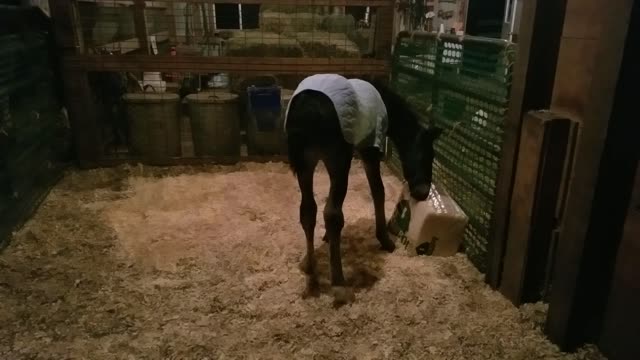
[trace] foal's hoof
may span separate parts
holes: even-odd
[[[319,284],[317,280],[310,279],[307,284],[305,289],[302,295],[302,298],[305,299],[313,297],[319,297],[320,293],[320,288]]]
[[[386,243],[382,243],[381,241],[381,249],[387,252],[392,253],[395,251],[396,247],[394,243],[392,242]]]
[[[355,295],[352,288],[336,286],[332,288],[333,291],[334,301],[333,303],[335,307],[339,307],[343,305],[351,303],[355,301]]]
[[[395,244],[389,237],[386,233],[383,235],[378,235],[377,237],[379,242],[381,246],[381,249],[390,253],[394,252],[396,248]]]

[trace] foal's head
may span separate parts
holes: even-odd
[[[394,144],[397,150],[402,164],[403,176],[408,183],[409,189],[412,197],[419,201],[427,199],[432,183],[433,162],[435,153],[434,144],[441,134],[443,129],[433,126],[426,128],[421,125],[418,116],[403,98],[380,82],[374,82],[374,86],[378,89],[387,109],[389,121],[387,134]]]

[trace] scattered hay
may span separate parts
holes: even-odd
[[[451,258],[409,257],[400,250],[391,255],[379,251],[374,234],[373,209],[362,165],[354,161],[344,211],[346,219],[343,241],[343,259],[347,278],[356,286],[356,303],[335,310],[330,295],[304,300],[300,296],[306,282],[299,268],[305,245],[298,219],[299,192],[294,178],[284,164],[240,164],[236,166],[154,168],[138,166],[68,173],[0,258],[0,359],[10,359],[304,359],[602,359],[591,346],[573,354],[563,354],[543,337],[539,325],[545,307],[518,310],[484,283],[483,278],[462,254]],[[323,233],[322,211],[319,211],[316,234],[321,282],[328,284],[328,255],[326,245],[319,240]],[[330,184],[325,171],[320,168],[316,178],[316,199],[321,210]],[[397,180],[385,171],[388,215],[401,189]]]

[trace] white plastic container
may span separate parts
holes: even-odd
[[[388,228],[391,235],[395,237],[400,247],[404,247],[409,255],[414,256],[418,255],[451,256],[456,254],[462,242],[468,219],[466,215],[453,199],[447,194],[443,187],[433,184],[427,201],[417,201],[410,196],[408,186],[405,184],[393,214],[389,221]]]
[[[158,93],[164,93],[166,90],[166,82],[162,80],[161,72],[143,72],[143,79],[140,85],[143,87],[150,84],[153,88],[153,90],[150,89],[144,90]]]

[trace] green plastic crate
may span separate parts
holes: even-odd
[[[443,135],[435,144],[436,154],[433,180],[443,185],[469,218],[469,224],[466,229],[464,243],[465,251],[473,263],[483,272],[486,268],[487,249],[495,199],[498,165],[501,153],[511,83],[512,69],[516,50],[515,45],[503,40],[469,37],[460,38],[454,35],[418,33],[398,41],[395,48],[392,69],[392,87],[399,93],[405,96],[414,109],[425,116],[424,125],[434,124],[445,129]],[[399,160],[393,151],[389,161],[393,169],[400,170]]]

